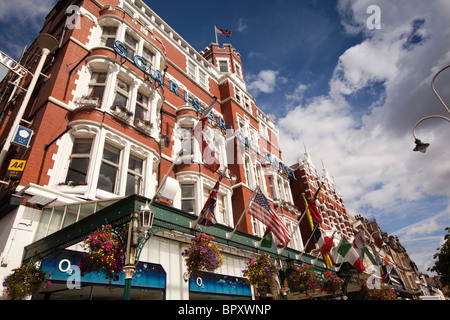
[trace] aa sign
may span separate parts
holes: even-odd
[[[12,159],[8,167],[6,175],[6,178],[8,178],[12,180],[15,180],[20,179],[26,164],[26,160],[20,160]]]

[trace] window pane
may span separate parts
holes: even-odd
[[[106,40],[104,44],[105,46],[110,48],[114,48],[115,42],[116,41],[115,38],[110,38],[106,39]]]
[[[181,210],[190,213],[194,213],[194,208],[195,200],[182,200],[182,205]]]
[[[88,96],[93,98],[97,98],[102,99],[103,97],[104,91],[104,87],[102,86],[94,86],[89,88]]]
[[[134,49],[132,50],[136,50],[137,42],[135,39],[128,34],[125,34],[125,42],[129,48]]]
[[[90,154],[92,144],[92,140],[88,139],[89,140],[81,139],[76,139],[73,146],[72,153],[73,154]]]
[[[73,205],[71,206],[67,206],[66,212],[63,225],[63,228],[76,222],[77,221],[78,211],[79,205]]]
[[[120,153],[120,149],[114,147],[106,144],[104,148],[103,157],[103,159],[111,162],[117,164],[119,163]]]
[[[81,181],[86,182],[87,172],[89,164],[89,158],[72,158],[71,161],[68,171],[65,183],[67,184],[70,181]]]
[[[141,159],[136,158],[132,156],[130,156],[129,164],[128,168],[131,170],[132,170],[137,173],[142,174],[143,160]]]
[[[181,188],[182,195],[180,196],[183,198],[191,198],[195,197],[194,190],[194,185],[182,185]]]
[[[79,218],[78,220],[80,220],[84,218],[93,214],[94,212],[95,207],[95,203],[85,203],[87,204],[82,204],[81,206]]]
[[[219,61],[219,64],[220,72],[228,72],[228,65],[227,61]]]
[[[142,179],[138,176],[128,173],[127,176],[126,195],[126,196],[134,194],[140,194],[141,183]]]
[[[92,74],[91,83],[105,84],[104,83],[106,82],[106,78],[107,74],[103,72],[95,72]]]
[[[125,96],[119,93],[117,93],[115,97],[115,99],[113,105],[116,106],[121,106],[126,107],[127,105],[128,98]]]
[[[105,26],[103,28],[103,35],[115,36],[116,34],[117,27]]]
[[[135,112],[135,119],[145,119],[145,112],[144,108],[140,107],[142,106],[136,105]]]
[[[42,211],[41,216],[38,227],[36,233],[35,240],[38,240],[46,236],[46,233],[49,222],[51,216],[52,208],[47,208],[43,210]]]
[[[65,207],[55,207],[54,210],[50,223],[49,227],[48,234],[51,234],[55,232],[60,230],[61,226],[61,223],[63,218]]]
[[[112,193],[114,192],[115,183],[116,179],[116,168],[106,164],[102,164],[100,171],[100,173],[98,183],[98,188]]]

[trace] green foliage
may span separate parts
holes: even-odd
[[[445,243],[439,248],[436,249],[440,251],[434,255],[433,258],[436,259],[434,266],[427,270],[435,272],[440,276],[440,281],[443,287],[450,285],[450,227],[444,228],[448,233],[444,236]]]

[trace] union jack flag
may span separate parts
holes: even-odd
[[[215,217],[215,210],[217,203],[217,195],[220,185],[221,179],[222,181],[222,176],[221,174],[203,208],[199,215],[199,224],[209,227],[217,223],[217,221]]]

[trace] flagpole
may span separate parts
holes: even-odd
[[[301,260],[301,259],[304,254],[308,244],[309,244],[310,241],[312,237],[313,236],[316,229],[320,225],[316,224],[311,234],[304,247],[303,251],[297,258],[297,260]]]
[[[257,186],[257,187],[250,198],[249,197],[249,201],[247,204],[238,221],[234,228],[234,230],[230,233],[226,233],[226,238],[229,240],[231,240],[238,227],[242,220],[249,206],[253,201],[255,197],[258,190],[259,190],[259,186]]]
[[[160,193],[162,190],[162,188],[167,180],[181,156],[184,152],[183,148],[177,155],[166,174],[163,178],[158,188],[149,205],[150,207],[156,199],[157,198],[158,198]]]
[[[214,26],[215,32],[216,43],[218,46],[218,39],[217,32],[217,28],[218,27]]]

